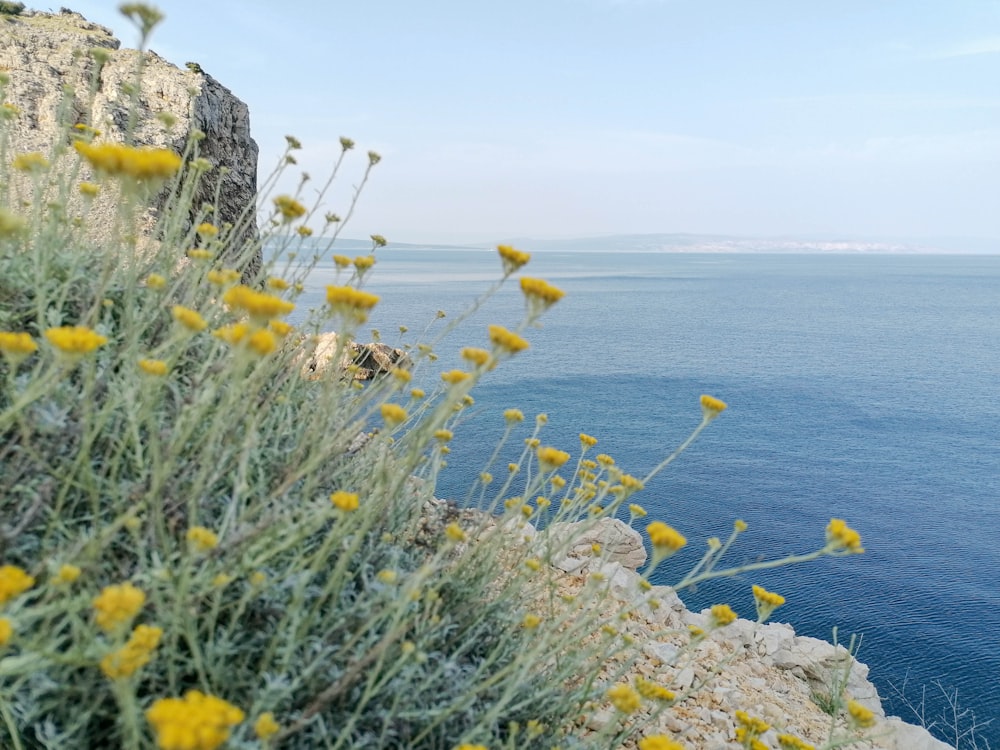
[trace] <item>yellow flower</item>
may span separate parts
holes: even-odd
[[[540,312],[550,307],[560,300],[565,294],[562,290],[541,279],[526,277],[521,277],[520,282],[521,290],[528,302],[529,310],[533,312]]]
[[[455,369],[441,374],[441,379],[446,383],[453,385],[455,385],[467,380],[471,377],[469,373]]]
[[[142,607],[146,598],[144,592],[129,583],[104,587],[100,595],[92,601],[95,612],[95,620],[98,626],[106,631],[110,632],[132,620]]]
[[[145,373],[152,376],[163,376],[167,374],[168,370],[167,364],[163,360],[153,359],[140,359],[137,364],[140,369]]]
[[[684,746],[680,743],[669,738],[665,735],[651,735],[639,740],[638,745],[639,750],[684,750]]]
[[[119,144],[107,143],[96,145],[77,140],[73,146],[80,154],[95,170],[108,174],[128,177],[139,181],[152,180],[161,180],[171,176],[180,168],[182,161],[179,155],[169,150],[147,147],[132,147]]]
[[[394,570],[385,569],[378,572],[376,576],[381,583],[393,584],[398,580],[398,574]]]
[[[619,684],[614,686],[607,691],[606,696],[612,703],[617,710],[626,714],[631,714],[640,708],[641,704],[641,698],[639,693],[630,686],[625,684]]]
[[[254,291],[248,287],[241,285],[228,289],[223,296],[223,302],[234,309],[241,310],[249,314],[251,318],[261,322],[285,315],[294,310],[295,305],[274,295]]]
[[[195,248],[187,251],[186,256],[195,260],[210,260],[214,255],[211,251],[203,248]]]
[[[306,213],[306,208],[299,202],[290,196],[286,195],[279,195],[273,201],[275,206],[285,222],[291,221],[302,216]]]
[[[411,390],[410,394],[412,399],[417,400],[424,398],[426,394],[423,389],[416,388]]]
[[[445,429],[437,429],[433,434],[434,438],[442,442],[447,442],[453,439],[453,434],[451,430]]]
[[[60,567],[55,577],[54,582],[58,584],[69,584],[75,582],[80,576],[82,571],[78,566],[70,564],[63,564]]]
[[[264,712],[255,721],[253,726],[256,736],[261,740],[266,740],[273,736],[280,730],[280,726],[276,721],[272,712]]]
[[[628,508],[632,517],[639,518],[643,517],[647,515],[647,511],[640,505],[636,504],[629,504]]]
[[[782,750],[815,750],[814,746],[793,735],[787,734],[780,734],[777,738],[779,744]]]
[[[255,587],[262,587],[267,581],[267,575],[262,571],[258,570],[251,574],[248,579],[251,585]]]
[[[222,269],[220,270],[211,270],[206,273],[206,280],[215,285],[220,286],[225,286],[237,282],[241,277],[240,272],[233,269]]]
[[[540,617],[533,614],[529,613],[523,616],[522,623],[521,622],[522,627],[528,630],[532,630],[538,627],[542,621]]]
[[[100,186],[94,183],[88,182],[82,182],[79,186],[79,192],[84,196],[90,198],[96,197],[100,191]]]
[[[100,667],[103,673],[110,679],[118,679],[130,677],[139,669],[151,660],[152,653],[158,645],[163,633],[161,628],[153,626],[139,625],[134,630],[128,642],[121,648],[106,655],[100,662]]]
[[[296,231],[300,236],[304,237],[308,237],[313,234],[313,230],[307,226],[303,225],[298,227]]]
[[[44,333],[47,340],[64,354],[71,356],[80,356],[91,352],[107,343],[108,339],[89,328],[82,326],[64,326],[47,329]]]
[[[153,289],[161,289],[165,287],[167,282],[166,278],[159,274],[152,273],[147,276],[145,282],[146,286]]]
[[[222,588],[226,586],[234,580],[235,580],[235,576],[225,573],[219,573],[213,578],[212,583],[213,587]]]
[[[738,518],[734,523],[734,528],[736,532],[741,533],[747,530],[748,526],[746,522]]]
[[[269,329],[278,336],[284,338],[294,329],[292,325],[284,321],[278,320],[271,320],[268,325]]]
[[[530,343],[517,334],[499,325],[489,325],[488,329],[490,341],[499,349],[504,351],[509,354],[515,354],[529,348]]]
[[[0,566],[0,607],[8,601],[32,587],[36,580],[20,567],[11,565]]]
[[[832,551],[840,551],[848,553],[863,553],[864,549],[861,545],[861,538],[858,532],[848,526],[844,520],[833,518],[827,526],[827,548]]]
[[[537,455],[538,459],[541,466],[544,471],[552,471],[562,466],[569,460],[570,456],[567,452],[562,451],[550,446],[538,448]]]
[[[26,220],[2,207],[0,207],[0,237],[13,237],[23,232],[27,228],[27,224]]]
[[[640,676],[635,678],[635,687],[642,697],[653,700],[668,701],[674,700],[676,696],[671,690],[657,683],[647,680]]]
[[[579,436],[582,447],[587,448],[594,447],[598,442],[597,438],[581,432]]]
[[[734,713],[738,723],[752,736],[760,735],[766,732],[770,729],[770,725],[762,719],[752,717],[742,710],[738,710]]]
[[[703,414],[703,418],[707,421],[713,420],[723,411],[727,408],[727,403],[708,395],[701,395],[700,402]]]
[[[524,561],[525,568],[526,567],[533,572],[538,572],[541,568],[541,563],[539,559],[535,558],[529,558]]]
[[[10,641],[13,636],[14,632],[13,626],[11,622],[8,618],[0,618],[0,647],[5,646]]]
[[[369,255],[367,256],[359,256],[355,258],[353,262],[355,267],[359,273],[363,273],[371,268],[375,264],[375,260],[374,256]]]
[[[0,331],[0,353],[12,363],[17,364],[37,350],[37,344],[31,336],[25,332],[12,332]]]
[[[462,542],[467,539],[467,535],[457,522],[451,522],[445,528],[445,535],[449,540],[457,542]]]
[[[871,710],[854,700],[850,700],[848,704],[848,713],[851,723],[857,727],[862,728],[867,728],[873,726],[876,721],[875,715]]]
[[[378,303],[379,299],[377,295],[359,290],[346,286],[327,286],[327,302],[334,311],[346,317],[351,318],[360,323],[366,322],[369,311]]]
[[[211,223],[205,222],[197,226],[196,232],[203,237],[208,238],[212,238],[217,236],[219,232],[218,228]]]
[[[519,251],[510,246],[504,245],[498,245],[497,250],[501,258],[504,274],[508,275],[514,272],[528,263],[531,257],[529,253]]]
[[[391,427],[400,424],[406,420],[408,415],[404,408],[396,404],[387,403],[382,405],[380,409],[382,417],[386,424]]]
[[[605,454],[599,454],[596,458],[599,463],[605,466],[612,466],[615,464],[615,460],[609,455]]]
[[[288,289],[290,285],[286,280],[278,277],[270,277],[267,281],[268,288],[280,291],[284,291]]]
[[[336,254],[332,257],[334,262],[338,268],[346,268],[350,266],[352,262],[350,258],[347,256]]]
[[[510,424],[521,422],[525,419],[523,413],[518,409],[508,409],[504,411],[504,420]]]
[[[387,245],[387,241],[385,237],[379,234],[374,234],[369,236],[376,247],[384,247]]]
[[[238,323],[221,327],[212,332],[213,336],[233,346],[239,345],[249,333],[250,329],[248,325],[244,323]]]
[[[752,588],[758,615],[758,621],[763,622],[768,619],[774,610],[785,603],[785,599],[782,595],[768,591],[762,587],[754,584]]]
[[[330,495],[330,502],[338,509],[345,512],[350,512],[358,509],[359,505],[359,494],[345,491],[336,491]]]
[[[452,750],[488,750],[487,746],[478,744],[462,744],[457,746]]]
[[[14,159],[12,163],[13,168],[20,171],[29,172],[42,171],[46,169],[50,166],[48,159],[42,154],[38,152],[31,152],[17,155]]]
[[[673,553],[685,546],[687,542],[686,538],[672,527],[660,521],[651,522],[647,527],[647,532],[654,547],[654,551],[658,550],[662,552]]]
[[[472,347],[466,347],[461,350],[461,357],[479,367],[483,367],[492,364],[492,356],[489,351],[480,348]]]
[[[275,350],[277,346],[277,340],[273,332],[267,329],[261,329],[254,332],[247,340],[247,346],[260,356],[266,356]]]
[[[146,712],[146,718],[153,726],[156,735],[157,747],[161,750],[217,750],[228,738],[232,727],[242,722],[246,716],[241,710],[221,699],[192,689],[182,698],[160,698]]]
[[[731,623],[737,619],[737,615],[728,604],[718,604],[712,606],[710,610],[710,616],[713,624],[717,627],[722,627]]]
[[[194,526],[189,529],[186,536],[187,540],[195,551],[200,552],[205,552],[214,549],[218,543],[218,535],[206,527],[198,526]]]
[[[629,474],[622,474],[619,480],[622,486],[629,492],[636,492],[644,489],[644,485],[642,481]]]
[[[196,311],[180,305],[176,305],[171,308],[171,312],[174,319],[184,327],[195,332],[199,332],[203,330],[207,327],[207,323],[201,315]]]

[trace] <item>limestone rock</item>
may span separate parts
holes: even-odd
[[[324,333],[315,337],[307,344],[299,358],[302,373],[307,377],[319,377],[332,369],[342,372],[353,366],[353,379],[358,380],[370,380],[397,368],[408,369],[411,365],[410,356],[403,350],[380,343],[361,343],[349,341],[344,344],[339,354],[339,362],[333,362],[338,356],[338,338],[336,333]]]
[[[221,228],[226,223],[234,225],[235,251],[240,253],[245,279],[255,275],[262,262],[255,216],[258,148],[250,134],[248,107],[205,71],[179,68],[150,51],[143,55],[142,86],[135,99],[128,91],[133,86],[140,52],[123,48],[109,30],[65,9],[57,13],[26,11],[21,16],[5,16],[0,23],[0,68],[10,77],[3,96],[21,111],[8,125],[11,153],[40,152],[48,157],[58,171],[73,169],[78,161],[67,127],[87,125],[102,131],[96,142],[125,142],[130,132],[132,145],[168,148],[182,155],[191,133],[198,129],[206,135],[198,144],[198,155],[208,159],[215,167],[203,177],[192,205],[197,212],[206,203],[215,204],[215,211],[206,218]],[[88,225],[97,240],[114,225],[117,200],[113,190],[105,190],[88,210]],[[165,188],[154,200],[155,208],[143,217],[141,231],[151,232],[166,195]],[[102,66],[89,52],[98,47],[109,56]],[[73,195],[68,210],[78,213],[80,197]],[[86,164],[79,174],[80,181],[93,178]],[[172,126],[163,121],[172,115]]]
[[[601,549],[600,557],[603,561],[618,562],[625,568],[634,571],[645,563],[647,555],[641,535],[619,519],[603,518],[595,522],[584,524],[562,522],[552,524],[548,531],[554,548],[559,551],[555,558],[555,566],[565,571],[578,570],[582,568],[582,564],[594,557],[593,545],[598,544]]]

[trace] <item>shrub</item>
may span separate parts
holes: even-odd
[[[523,320],[493,326],[463,352],[466,369],[446,371],[430,396],[409,387],[410,372],[402,368],[363,386],[338,364],[378,297],[361,289],[384,238],[374,235],[372,252],[352,261],[337,256],[338,279],[304,330],[337,329],[333,366],[318,374],[303,372],[319,341],[282,321],[302,295],[314,263],[291,262],[306,241],[311,210],[292,195],[265,200],[275,257],[256,279],[240,279],[259,245],[238,246],[239,228],[215,227],[191,198],[213,170],[198,156],[196,136],[184,155],[91,141],[56,146],[47,157],[15,160],[25,179],[4,190],[0,218],[0,471],[5,524],[0,530],[0,738],[14,748],[113,747],[145,748],[284,747],[542,747],[582,745],[581,714],[609,701],[622,716],[585,741],[618,746],[642,725],[627,718],[643,705],[654,715],[674,701],[665,685],[610,686],[626,672],[636,644],[601,637],[624,611],[594,573],[580,597],[559,595],[560,578],[550,566],[569,543],[549,532],[557,521],[593,522],[628,511],[634,520],[646,514],[630,498],[726,408],[717,398],[702,397],[702,419],[687,442],[642,480],[624,473],[609,456],[584,457],[597,441],[582,434],[579,456],[540,442],[545,419],[537,418],[515,467],[495,483],[486,472],[469,493],[487,513],[436,502],[433,484],[477,380],[529,345],[523,334],[563,293],[540,279],[522,279],[527,308]],[[66,197],[107,190],[122,194],[116,226],[96,247],[89,238],[86,207]],[[858,534],[835,519],[823,547],[797,560],[861,551]],[[738,522],[729,541],[716,543],[680,586],[735,572],[715,567],[743,529]],[[654,566],[687,543],[683,535],[660,521],[649,525]],[[150,201],[166,194],[151,253],[137,237],[137,221]],[[528,253],[501,246],[498,269],[503,283],[529,261]],[[414,371],[437,368],[432,346],[411,345]],[[736,616],[724,604],[713,610],[713,627],[723,627]],[[521,428],[523,414],[508,410],[505,443]],[[146,37],[157,18],[130,5]],[[360,185],[380,159],[369,151]],[[651,587],[643,577],[635,595],[646,603]],[[773,610],[781,598],[762,590],[762,602]],[[0,154],[9,146],[0,130]]]

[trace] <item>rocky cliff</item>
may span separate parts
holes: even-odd
[[[97,141],[123,142],[130,138],[132,145],[162,147],[183,154],[191,134],[199,130],[206,136],[197,143],[198,154],[214,164],[192,204],[196,210],[206,203],[216,206],[210,220],[219,226],[229,223],[238,228],[236,247],[258,241],[253,205],[256,197],[258,148],[250,134],[248,107],[196,64],[182,70],[152,52],[143,53],[142,88],[133,95],[140,52],[124,48],[108,29],[90,22],[78,14],[64,9],[57,14],[27,11],[18,16],[0,16],[0,68],[9,78],[3,98],[21,111],[9,125],[11,153],[38,152],[50,157],[68,138],[66,125],[87,125],[102,131]],[[102,195],[90,209],[92,227],[110,227],[115,208],[113,195]],[[253,273],[262,261],[258,249],[246,271]],[[155,210],[144,221],[147,229],[155,222]]]

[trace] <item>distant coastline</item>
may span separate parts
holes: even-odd
[[[989,255],[1000,254],[1000,239],[978,238],[879,239],[794,236],[774,237],[749,237],[701,234],[658,233],[654,234],[627,234],[551,239],[525,237],[503,238],[497,241],[461,243],[395,242],[390,238],[389,247],[397,249],[474,250],[478,249],[493,251],[497,244],[510,244],[530,252],[557,252],[753,254],[800,254]],[[338,240],[338,247],[362,249],[372,246],[370,240],[345,239]]]

